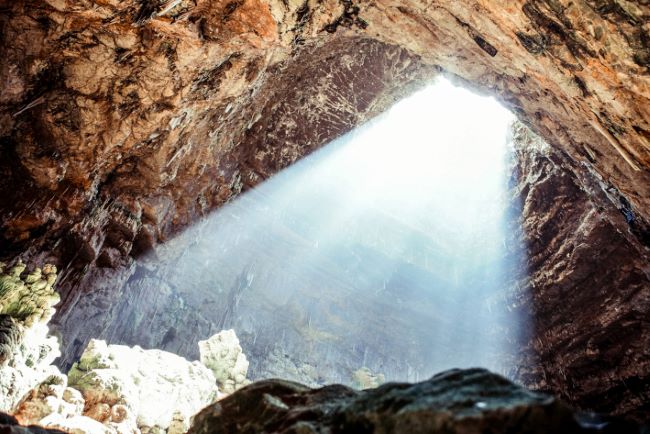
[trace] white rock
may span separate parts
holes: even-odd
[[[5,264],[0,261],[0,411],[12,412],[17,404],[23,399],[28,392],[52,375],[60,375],[58,369],[50,364],[60,355],[58,340],[48,335],[47,323],[55,312],[53,306],[61,299],[52,287],[57,278],[56,267],[49,265],[25,273],[26,266],[19,259],[13,267],[6,269]]]
[[[73,434],[114,434],[115,431],[101,423],[91,418],[84,416],[77,416],[70,418],[66,418],[58,414],[54,414],[40,422],[42,426],[58,429]]]
[[[65,416],[81,415],[84,409],[85,401],[82,395],[78,390],[68,387],[64,391],[62,398],[63,402],[64,401],[62,414]]]
[[[59,345],[57,338],[48,335],[49,330],[45,324],[37,323],[25,329],[22,343],[17,347],[5,366],[0,367],[0,411],[7,412],[13,412],[18,404],[25,396],[29,392],[49,377],[62,375],[52,363],[60,354]]]
[[[355,388],[362,389],[370,389],[375,388],[379,386],[385,382],[385,378],[383,374],[377,374],[373,373],[368,367],[363,367],[353,372],[352,377],[353,384]]]
[[[203,341],[199,341],[200,359],[203,364],[213,371],[221,392],[228,394],[232,393],[237,389],[250,383],[246,378],[249,364],[239,342],[234,330],[224,330]]]
[[[167,430],[175,419],[183,419],[189,422],[190,417],[212,402],[216,398],[218,390],[214,376],[211,371],[198,362],[190,362],[174,354],[158,350],[144,350],[137,346],[132,348],[120,345],[109,345],[99,340],[92,340],[82,355],[80,361],[74,365],[69,374],[69,384],[81,391],[86,402],[86,409],[95,409],[97,404],[104,404],[110,407],[108,422],[103,421],[111,426],[122,425],[120,433],[134,429],[129,423],[134,417],[138,428],[144,432]]]

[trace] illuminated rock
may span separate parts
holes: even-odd
[[[57,414],[52,415],[52,416],[41,421],[40,425],[52,429],[57,429],[72,434],[115,434],[116,432],[105,425],[91,418],[84,416],[76,416],[68,418],[64,418]],[[119,434],[128,433],[128,431],[117,431]]]
[[[385,382],[385,378],[383,374],[374,374],[370,369],[366,367],[362,367],[353,373],[352,378],[352,383],[356,388],[361,389],[368,389],[375,388],[379,386]]]
[[[53,288],[56,277],[56,267],[47,264],[42,270],[37,268],[23,277],[26,266],[19,260],[16,265],[7,270],[4,264],[0,264],[0,411],[11,411],[29,391],[49,377],[61,376],[59,369],[51,365],[60,354],[58,338],[48,335],[49,331],[47,323],[54,312],[53,306],[60,300]]]
[[[44,269],[36,268],[24,277],[20,276],[25,270],[26,266],[20,260],[5,273],[4,271],[5,265],[0,263],[0,310],[0,314],[9,315],[23,323],[27,328],[37,323],[47,324],[54,312],[53,306],[59,302],[60,298],[53,288],[57,275],[56,267],[52,265],[45,265]]]
[[[246,378],[249,365],[248,361],[240,345],[234,330],[225,330],[203,341],[199,341],[200,357],[201,362],[213,372],[219,386],[220,392],[229,394],[242,387],[250,383]]]
[[[85,400],[85,416],[93,417],[119,433],[133,432],[139,429],[143,433],[167,430],[172,424],[178,432],[180,426],[189,427],[189,418],[204,406],[210,403],[216,398],[218,390],[213,373],[198,362],[190,362],[176,355],[158,350],[144,350],[137,346],[132,348],[120,345],[107,345],[104,341],[92,340],[78,361],[68,373],[69,385],[81,392]]]
[[[27,396],[23,399],[14,412],[14,415],[22,425],[38,424],[44,426],[49,426],[48,416],[55,414],[57,418],[64,419],[81,415],[84,408],[84,401],[79,391],[67,387],[67,377],[62,374],[51,376],[38,386],[29,392]]]

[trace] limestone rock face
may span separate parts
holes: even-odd
[[[643,404],[650,382],[650,360],[647,356],[650,338],[646,312],[650,311],[650,253],[629,225],[635,223],[634,216],[630,214],[628,204],[608,179],[597,175],[591,162],[576,163],[564,153],[556,151],[528,129],[518,125],[514,131],[518,155],[513,173],[513,197],[522,209],[522,233],[512,232],[513,236],[521,236],[527,253],[526,264],[529,277],[513,284],[510,290],[513,305],[529,311],[533,323],[524,359],[520,364],[520,372],[513,376],[528,387],[554,393],[576,406],[602,413],[619,413],[648,421],[648,409]]]
[[[579,161],[596,154],[596,170],[620,190],[646,222],[650,213],[649,150],[648,5],[643,2],[540,0],[458,2],[454,0],[294,3],[271,0],[249,0],[241,3],[108,1],[96,7],[67,0],[18,0],[4,8],[0,77],[4,91],[0,100],[2,151],[2,202],[3,212],[3,237],[15,245],[65,237],[59,252],[81,263],[114,266],[180,226],[321,145],[387,107],[395,96],[409,92],[402,86],[422,84],[440,70],[480,90],[498,94],[507,105],[552,143]]]
[[[27,267],[19,259],[18,262],[5,273],[5,264],[0,263],[0,314],[10,316],[23,323],[27,328],[37,323],[47,324],[54,313],[53,306],[57,304],[60,300],[58,293],[54,291],[53,285],[57,277],[56,266],[46,265],[43,270],[36,268],[25,276],[21,277]]]
[[[353,372],[352,378],[354,386],[359,389],[368,389],[375,388],[379,386],[385,382],[385,378],[383,374],[377,374],[373,373],[368,367],[363,367]]]
[[[131,434],[154,433],[183,434],[189,429],[191,417],[201,409],[219,397],[217,383],[211,370],[199,362],[190,362],[174,354],[158,350],[144,350],[137,346],[132,348],[118,345],[107,345],[104,341],[92,340],[79,361],[72,368],[67,376],[59,373],[55,367],[50,366],[53,374],[23,397],[12,413],[23,426],[35,424],[76,434]],[[226,385],[232,386],[232,391],[248,383],[239,379],[246,373],[247,363],[233,331],[229,330],[216,335],[201,344],[213,369],[222,376]],[[0,368],[0,377],[12,372],[6,368]]]
[[[480,433],[487,432],[510,433],[567,433],[598,432],[579,426],[569,408],[552,397],[528,391],[499,376],[480,369],[445,371],[427,381],[415,384],[388,383],[378,388],[359,392],[337,384],[314,390],[296,383],[277,380],[268,380],[255,383],[208,407],[195,417],[190,434],[249,433],[380,433]],[[632,429],[619,432],[637,432]]]
[[[0,264],[0,411],[11,411],[29,391],[48,378],[60,376],[58,368],[52,365],[55,359],[60,355],[58,338],[49,335],[48,322],[54,312],[53,306],[59,301],[59,296],[52,288],[57,276],[55,267],[47,265],[43,270],[36,268],[24,277],[26,266],[19,260],[16,265],[6,270],[4,264]]]
[[[223,331],[203,341],[199,341],[200,361],[213,372],[219,386],[219,390],[224,393],[229,394],[242,387],[250,383],[246,377],[249,365],[249,363],[240,345],[240,343],[233,329]]]
[[[69,433],[80,434],[135,434],[140,432],[132,421],[125,423],[119,424],[114,420],[106,420],[101,422],[84,414],[85,401],[81,393],[77,390],[66,386],[67,382],[67,376],[61,374],[49,378],[34,389],[23,399],[15,410],[13,414],[21,425],[37,425],[51,429],[59,429]]]
[[[190,417],[217,397],[217,388],[214,376],[211,371],[198,362],[189,362],[179,356],[159,350],[144,350],[139,347],[131,348],[119,345],[106,345],[104,341],[92,340],[80,359],[68,373],[69,385],[82,393],[85,401],[84,415],[106,424],[111,430],[120,433],[142,431],[143,433],[165,431],[172,425],[177,432],[181,432],[179,426],[188,429]]]

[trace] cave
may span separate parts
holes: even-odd
[[[650,418],[650,12],[648,2],[621,0],[413,1],[304,0],[18,0],[0,4],[0,269],[0,412],[0,424],[18,430],[18,422],[71,432],[437,432],[558,432],[638,432]],[[491,117],[501,108],[511,116],[504,154],[486,154],[487,134],[472,141],[481,145],[444,156],[408,146],[435,132],[427,130],[451,111],[461,118],[454,130],[465,135],[497,123]],[[408,212],[432,219],[440,203],[455,203],[440,228],[490,220],[488,209],[498,202],[499,231],[486,250],[442,246],[462,239],[404,219]],[[497,105],[480,115],[472,103],[453,109],[456,94],[439,95],[442,107],[422,99],[437,83]],[[124,396],[97,389],[109,370],[121,381]],[[486,195],[488,169],[497,168],[501,199]],[[415,99],[420,106],[392,127],[380,126]],[[188,401],[182,409],[162,405],[152,390]],[[428,188],[438,172],[464,191]],[[358,178],[374,160],[376,177]],[[432,323],[445,332],[432,339]],[[487,298],[475,288],[494,288]],[[354,213],[375,207],[380,214]],[[139,408],[125,397],[138,396]],[[393,196],[392,209],[381,208]]]

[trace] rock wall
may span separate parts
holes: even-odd
[[[552,390],[566,400],[580,407],[603,412],[627,413],[643,420],[648,416],[647,402],[650,395],[650,368],[647,350],[650,340],[650,329],[646,314],[650,308],[650,258],[648,250],[634,234],[635,218],[619,191],[596,173],[591,162],[574,163],[567,155],[553,150],[525,128],[516,127],[514,140],[519,144],[514,193],[522,200],[523,238],[527,246],[529,280],[518,283],[513,292],[516,303],[529,306],[534,325],[530,338],[530,359],[524,361],[520,379],[526,385],[545,390]]]
[[[68,381],[70,386],[81,392],[85,401],[84,415],[103,423],[117,432],[140,431],[144,433],[153,432],[167,432],[171,431],[175,434],[186,432],[189,426],[190,419],[198,410],[217,399],[218,390],[215,378],[211,371],[199,362],[190,362],[176,355],[158,350],[144,350],[137,346],[132,348],[118,345],[106,345],[104,341],[92,340],[78,361],[68,373]]]
[[[592,160],[593,168],[620,192],[636,217],[637,236],[647,241],[649,203],[648,140],[648,6],[626,2],[519,1],[514,3],[436,1],[415,3],[390,0],[365,4],[332,0],[316,4],[250,0],[242,3],[181,2],[170,10],[155,2],[105,2],[94,8],[66,0],[43,2],[20,0],[4,7],[2,19],[3,92],[2,105],[2,223],[5,255],[32,248],[31,254],[49,256],[62,268],[73,263],[77,280],[86,265],[117,267],[211,209],[388,107],[395,100],[441,71],[478,90],[497,94],[519,117],[576,161]]]
[[[80,267],[95,262],[114,267],[124,255],[136,254],[239,192],[243,186],[254,184],[386,108],[394,99],[442,71],[479,90],[498,94],[507,106],[555,146],[565,150],[574,160],[594,159],[594,169],[618,189],[645,223],[650,215],[649,146],[648,5],[624,1],[519,0],[515,3],[387,0],[369,3],[336,0],[286,3],[273,0],[247,0],[241,3],[180,2],[169,10],[162,2],[104,1],[95,6],[70,0],[19,0],[3,7],[2,26],[2,124],[2,224],[4,241],[14,248],[38,244],[40,249],[55,249],[65,265],[74,257]]]

